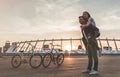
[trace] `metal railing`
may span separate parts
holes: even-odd
[[[63,50],[68,50],[64,48],[66,47],[64,46],[69,45],[70,50],[74,50],[78,48],[78,44],[79,46],[80,44],[83,49],[84,47],[82,40],[83,39],[75,39],[69,38],[71,39],[51,39],[37,40],[24,41],[18,42],[13,42],[16,46],[14,50],[11,52],[17,52],[23,50],[26,52],[31,51],[29,50],[34,49],[34,51],[41,51],[42,48],[43,50],[43,45],[47,44],[47,42],[51,42],[54,43],[52,42],[59,43],[61,45],[60,49]],[[97,39],[99,47],[102,49],[106,46],[106,47],[110,48],[108,47],[112,47],[114,46],[114,50],[117,51],[119,51],[120,49],[119,45],[120,47],[120,39],[109,39],[105,38],[107,39],[101,39],[99,38]],[[112,46],[110,44],[110,42],[113,42]],[[106,45],[103,44],[102,42],[106,43]]]

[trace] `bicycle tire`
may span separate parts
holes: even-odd
[[[32,68],[36,69],[41,66],[42,62],[42,56],[39,54],[35,54],[31,56],[29,60],[29,64]]]
[[[44,68],[47,68],[51,63],[52,59],[52,55],[49,53],[48,53],[44,55],[43,59],[43,63],[42,64]]]
[[[64,55],[65,54],[62,53],[58,54],[56,61],[57,59],[57,65],[60,66],[64,61]]]
[[[12,67],[17,68],[21,65],[21,56],[19,55],[14,55],[11,60],[11,63]]]

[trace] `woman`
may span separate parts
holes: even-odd
[[[79,21],[81,25],[81,29],[83,36],[83,38],[82,39],[88,53],[88,65],[87,69],[86,69],[81,72],[85,73],[94,74],[98,74],[98,64],[97,49],[97,42],[95,36],[94,38],[95,33],[94,32],[96,29],[97,28],[93,25],[91,24],[87,26],[89,27],[85,27],[85,26],[87,23],[86,19],[82,16],[80,16],[79,19]],[[92,71],[92,69],[93,63],[94,61],[94,67]]]
[[[84,11],[82,17],[83,15],[84,19],[88,22],[83,26],[85,27],[89,26],[91,24],[94,26],[96,26],[96,24],[94,20],[89,13],[90,12]]]
[[[86,11],[84,11],[82,16],[84,17],[85,20],[86,20],[86,24],[83,27],[88,27],[91,23],[93,26],[96,26],[96,24],[93,18],[91,17],[90,13]],[[97,47],[99,52],[99,57],[101,57],[101,49],[99,47]],[[98,34],[98,36],[100,36],[100,33],[98,33],[98,31],[95,33]],[[97,46],[98,46],[98,45]]]

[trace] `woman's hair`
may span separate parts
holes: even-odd
[[[90,12],[85,11],[82,13],[85,13],[89,16],[87,17],[91,17],[89,13]]]

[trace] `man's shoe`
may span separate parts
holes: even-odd
[[[91,71],[87,69],[83,70],[82,69],[82,73],[90,73]]]
[[[94,71],[92,71],[88,74],[95,75],[93,74],[98,74],[98,71],[92,70]]]

